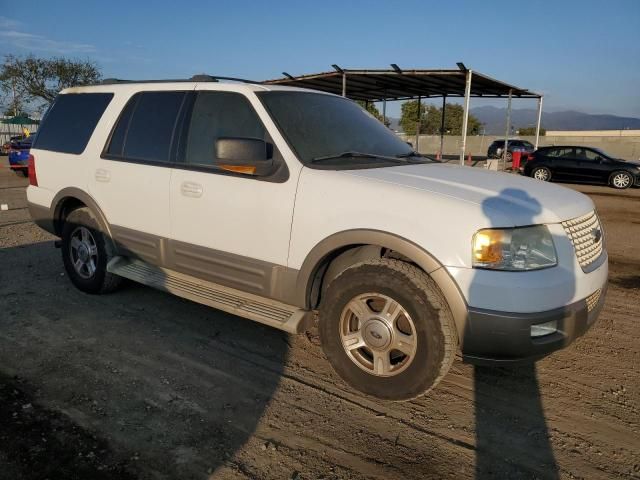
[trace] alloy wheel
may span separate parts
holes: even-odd
[[[349,301],[343,310],[340,320],[340,335],[343,347],[348,356],[359,368],[375,376],[386,377],[394,376],[406,370],[415,357],[417,346],[417,336],[414,322],[408,312],[401,304],[390,297],[379,293],[365,293],[358,296]]]
[[[86,227],[82,226],[77,226],[70,235],[69,253],[74,270],[84,279],[90,279],[96,272],[98,261],[98,250],[96,241],[90,230]]]

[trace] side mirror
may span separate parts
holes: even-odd
[[[273,153],[273,146],[263,140],[254,138],[219,138],[216,142],[215,148],[216,156],[216,165],[223,170],[250,175],[259,176],[265,176],[272,173],[274,165],[272,157]]]

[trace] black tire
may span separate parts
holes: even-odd
[[[102,233],[97,219],[88,208],[84,207],[72,211],[67,217],[62,229],[62,241],[61,249],[63,262],[67,273],[72,283],[81,291],[92,294],[99,294],[111,292],[117,289],[123,282],[122,278],[107,271],[106,267],[108,263],[115,255],[115,249],[110,239]],[[79,227],[84,227],[89,231],[95,243],[97,251],[97,260],[94,262],[96,271],[87,278],[83,277],[76,269],[73,264],[71,245],[71,238]]]
[[[511,152],[507,152],[505,161],[508,162],[512,162],[512,159],[513,157]]]
[[[541,181],[551,181],[552,175],[550,170],[546,167],[540,166],[542,167],[536,167],[531,170],[531,177]]]
[[[616,171],[611,174],[609,178],[609,185],[617,189],[626,189],[632,186],[634,182],[632,175],[625,171]]]
[[[319,310],[320,321],[319,328],[323,350],[335,370],[345,382],[361,392],[381,399],[392,400],[408,400],[424,394],[436,386],[448,371],[453,361],[457,347],[457,335],[451,311],[441,292],[433,280],[420,269],[406,262],[390,259],[376,259],[350,267],[335,278],[327,288]],[[343,311],[352,299],[369,292],[377,292],[398,302],[410,315],[415,326],[416,355],[405,369],[392,376],[379,376],[360,367],[346,352],[341,340],[341,319]]]

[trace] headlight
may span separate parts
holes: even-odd
[[[513,271],[521,271],[541,269],[557,265],[557,258],[552,237],[547,227],[543,225],[505,229],[486,229],[480,230],[474,235],[472,243],[473,267],[480,268]]]

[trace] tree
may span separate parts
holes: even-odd
[[[403,103],[401,106],[401,112],[400,125],[405,134],[412,135],[416,133],[418,117],[418,100],[412,100]],[[421,123],[420,133],[426,133],[426,125],[427,121],[426,112],[426,107],[422,102],[420,105],[420,125]]]
[[[427,106],[423,104],[421,106],[421,126],[420,133],[435,135],[440,133],[442,114],[442,108],[438,108],[432,105]],[[462,122],[464,111],[462,105],[452,104],[447,104],[445,112],[445,135],[461,135],[462,131]],[[402,113],[400,124],[406,134],[415,134],[416,130],[417,114],[417,101],[413,100],[402,104]],[[482,124],[475,116],[469,114],[468,121],[467,134],[472,135],[479,135]]]
[[[357,100],[356,103],[366,110],[377,119],[382,122],[383,118],[381,113],[373,102],[366,102],[361,100]],[[389,118],[384,120],[385,126],[389,127],[390,123]]]
[[[518,129],[518,135],[523,136],[535,136],[536,132],[536,127],[524,127]],[[541,127],[539,132],[541,136],[545,136],[546,134],[546,129],[545,129]]]
[[[89,60],[73,60],[60,57],[48,59],[31,56],[22,58],[11,55],[7,55],[3,64],[0,68],[0,87],[5,94],[14,98],[19,98],[22,104],[32,101],[51,103],[61,89],[75,86],[95,84],[101,79],[100,72],[96,64]]]

